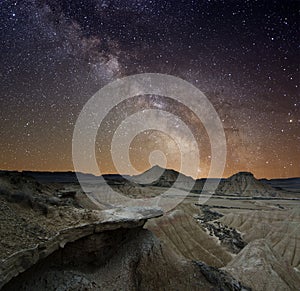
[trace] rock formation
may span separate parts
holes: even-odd
[[[227,179],[222,179],[216,191],[217,194],[223,194],[241,196],[250,196],[248,197],[263,196],[274,197],[278,195],[278,190],[276,190],[269,185],[263,183],[255,178],[253,174],[248,172],[240,172],[235,174]]]
[[[175,253],[159,240],[148,230],[143,228],[145,221],[161,216],[163,212],[159,209],[142,207],[114,208],[104,210],[90,209],[84,209],[76,200],[76,195],[62,195],[59,191],[55,192],[51,187],[40,184],[33,179],[21,173],[0,173],[0,231],[1,235],[0,252],[0,289],[5,290],[156,290],[246,290],[246,288],[227,273],[208,266],[203,263],[190,260]]]

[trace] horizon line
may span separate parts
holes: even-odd
[[[20,172],[45,173],[70,173],[88,175],[92,175],[96,177],[99,177],[107,175],[112,175],[127,176],[134,177],[135,175],[128,174],[114,173],[104,173],[100,175],[96,175],[92,173],[84,172],[77,172],[73,170],[23,170],[18,169],[20,170],[15,169],[15,170],[0,169],[0,172]],[[172,170],[185,176],[188,177],[192,178],[193,180],[210,179],[227,179],[234,175],[238,174],[239,173],[251,173],[256,179],[261,180],[265,179],[268,180],[274,180],[283,179],[281,180],[288,179],[300,179],[300,176],[281,177],[277,177],[269,178],[265,177],[259,178],[255,177],[255,174],[249,171],[240,171],[236,172],[233,174],[226,177],[210,177],[212,178],[204,177],[194,178],[191,176],[186,175],[174,169],[170,168],[164,168],[157,165],[154,166],[149,168],[143,172],[137,175],[140,175],[148,171],[154,167],[158,166],[159,167],[166,170]]]

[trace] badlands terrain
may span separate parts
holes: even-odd
[[[192,179],[172,170],[166,170],[156,166],[135,178],[115,175],[107,175],[104,182],[97,184],[97,192],[105,191],[105,183],[126,197],[137,198],[157,197],[172,187],[171,191],[186,196],[176,208],[164,213],[159,207],[127,206],[117,201],[111,204],[98,200],[95,193],[83,191],[74,173],[18,172],[0,171],[1,243],[0,289],[5,290],[274,290],[300,290],[300,179],[257,180],[251,173],[241,172],[221,181],[214,193],[208,190],[201,193],[206,179],[196,180],[191,191],[188,186]],[[81,174],[80,178],[88,185],[94,182],[94,176]],[[204,203],[200,198],[210,198]]]

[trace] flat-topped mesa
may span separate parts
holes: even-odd
[[[239,172],[226,179],[222,179],[217,189],[216,193],[221,194],[233,195],[248,196],[252,197],[257,196],[264,196],[268,197],[277,196],[277,191],[270,186],[263,183],[255,178],[251,172]]]
[[[243,171],[239,172],[231,176],[230,178],[237,176],[238,177],[244,177],[242,176],[246,177],[249,176],[247,177],[251,177],[255,178],[254,177],[253,173],[246,171]]]

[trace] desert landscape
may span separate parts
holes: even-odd
[[[0,291],[210,291],[300,291],[300,86],[299,82],[300,0],[253,1],[189,0],[0,0]]]
[[[73,172],[16,172],[2,171],[0,175],[1,221],[1,262],[0,285],[3,290],[298,290],[300,285],[300,230],[300,198],[299,179],[293,179],[289,185],[282,180],[278,181],[257,180],[251,173],[244,172],[238,173],[227,179],[222,179],[218,188],[206,204],[198,203],[203,180],[196,180],[194,188],[176,208],[166,214],[159,208],[139,207],[120,207],[95,204],[82,190]],[[134,183],[118,175],[108,175],[106,179],[111,187],[125,195],[141,198],[159,195],[171,186],[179,175],[182,190],[186,179],[192,179],[173,170],[163,169],[163,175],[149,185]],[[162,169],[156,166],[139,176],[140,180],[144,174],[147,179]],[[86,175],[87,181],[93,176]]]

